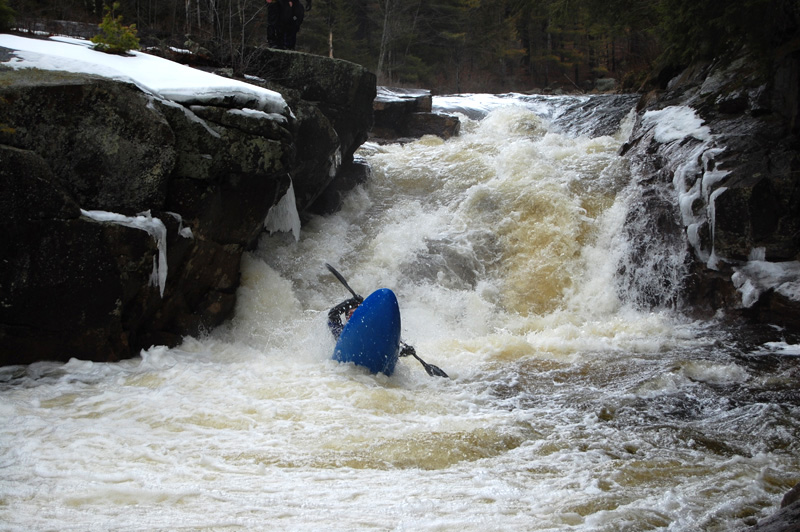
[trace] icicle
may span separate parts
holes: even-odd
[[[145,231],[155,239],[159,253],[158,260],[154,257],[154,265],[150,280],[151,284],[159,286],[161,298],[163,297],[167,275],[166,228],[160,218],[153,218],[149,210],[138,214],[134,217],[126,216],[121,214],[104,211],[88,211],[81,209],[81,214],[87,218],[99,222],[108,222]]]
[[[271,234],[276,231],[287,232],[291,231],[296,242],[299,240],[301,224],[296,205],[295,195],[292,182],[290,180],[290,186],[279,202],[271,207],[264,222],[264,227]]]
[[[709,197],[707,202],[708,218],[711,234],[711,240],[712,244],[711,255],[707,263],[707,268],[718,271],[720,258],[717,256],[715,247],[716,217],[716,209],[715,202],[717,198],[727,190],[727,187],[719,187]]]
[[[341,149],[338,147],[336,151],[330,160],[331,165],[329,171],[329,177],[334,178],[338,172],[341,166],[342,162],[342,158]]]
[[[189,239],[193,239],[193,233],[190,227],[183,227],[182,217],[180,214],[168,211],[165,212],[170,215],[178,221],[179,225],[178,234],[183,237]]]

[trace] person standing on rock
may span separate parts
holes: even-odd
[[[267,39],[269,47],[279,49],[283,48],[284,39],[283,26],[283,5],[287,0],[266,0],[267,4]]]
[[[307,6],[303,6],[301,0],[267,0],[267,37],[268,45],[272,48],[294,50],[296,45],[296,36],[304,19],[305,11],[311,11],[311,0],[307,1]]]
[[[304,19],[305,11],[311,10],[311,0],[308,0],[307,5],[305,8],[300,0],[277,0],[281,2],[283,9],[282,15],[283,25],[283,48],[289,50],[294,50],[296,45],[296,36],[299,31]]]

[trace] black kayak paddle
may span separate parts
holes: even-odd
[[[331,265],[327,263],[324,264],[328,269],[343,285],[353,296],[354,298],[358,298],[363,300],[349,285],[342,275]]]
[[[406,343],[401,341],[401,345],[403,348],[401,351],[401,356],[411,355],[422,364],[429,376],[437,376],[446,378],[450,378],[442,369],[434,365],[427,363],[419,357],[416,353],[414,348]]]
[[[411,355],[422,364],[429,376],[435,376],[449,378],[449,376],[440,368],[432,364],[427,363],[417,355],[414,348],[404,342],[401,342],[403,349],[406,353]],[[324,264],[327,268],[342,284],[354,297],[363,300],[349,285],[342,275],[331,265],[327,263]]]

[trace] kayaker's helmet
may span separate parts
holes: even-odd
[[[360,296],[356,296],[348,301],[348,307],[346,311],[346,316],[348,320],[349,320],[355,310],[359,307],[362,302],[363,304],[363,300]]]

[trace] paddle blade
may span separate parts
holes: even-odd
[[[430,376],[436,376],[446,378],[450,378],[445,372],[435,365],[427,364],[425,368]]]
[[[427,363],[418,356],[415,352],[409,353],[417,360],[422,364],[429,376],[436,376],[440,377],[449,378],[447,374],[437,366]]]
[[[325,265],[327,268],[340,282],[354,297],[359,298],[360,296],[352,289],[344,278],[331,264],[325,263]]]

